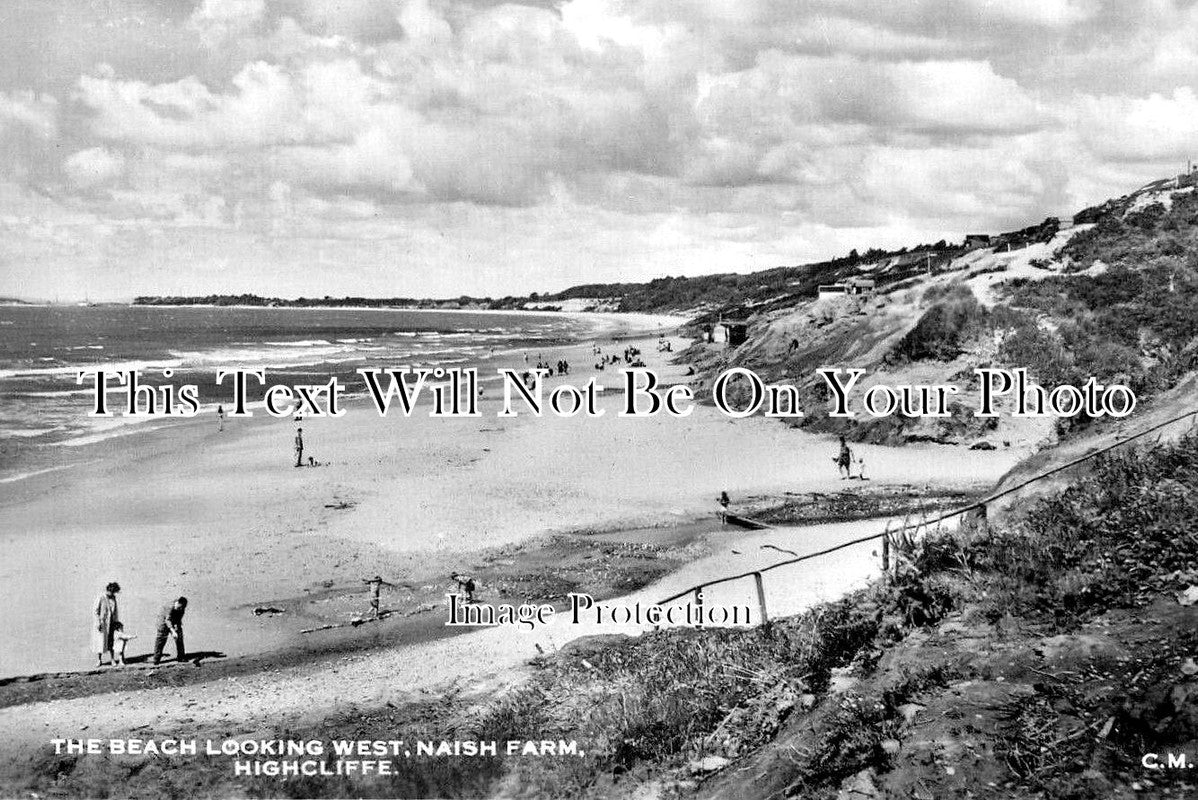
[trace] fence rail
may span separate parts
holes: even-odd
[[[1198,422],[1198,407],[1146,429],[1126,438],[1074,459],[953,511],[945,513],[931,519],[924,517],[912,527],[905,521],[903,526],[894,531],[890,530],[889,522],[882,532],[860,537],[819,551],[784,560],[756,570],[751,570],[696,585],[660,601],[658,605],[666,605],[689,595],[694,595],[697,606],[702,606],[702,591],[707,588],[748,578],[754,578],[761,622],[768,622],[763,580],[764,573],[805,561],[819,558],[844,549],[879,539],[884,541],[883,563],[888,562],[888,544],[892,535],[901,534],[913,527],[917,531],[921,527],[937,524],[972,511],[985,510],[988,505],[1001,498],[1017,492],[1026,487],[1144,437],[1193,415]]]

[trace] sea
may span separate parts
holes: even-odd
[[[47,468],[49,452],[168,423],[160,418],[89,417],[95,392],[92,380],[80,384],[79,372],[103,366],[109,370],[138,370],[142,384],[196,384],[203,413],[230,402],[230,380],[219,386],[214,378],[217,368],[265,369],[269,384],[323,384],[335,376],[350,388],[349,397],[364,386],[357,368],[379,368],[457,366],[478,368],[482,380],[500,380],[488,363],[509,364],[526,353],[552,360],[552,349],[595,334],[598,326],[587,318],[553,313],[413,310],[395,309],[240,307],[175,307],[122,305],[50,306],[0,305],[0,483],[14,481]],[[249,400],[260,405],[261,389],[250,380]],[[120,410],[124,390],[114,386],[110,398]]]

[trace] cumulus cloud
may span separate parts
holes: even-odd
[[[22,130],[43,139],[54,139],[58,132],[57,114],[59,104],[54,97],[29,91],[30,90],[9,92],[0,91],[0,135],[6,131]]]
[[[85,188],[107,183],[120,176],[125,168],[125,160],[120,154],[114,153],[102,147],[94,147],[76,152],[66,159],[63,166],[65,172],[74,184]]]
[[[233,92],[218,96],[196,78],[191,77],[170,83],[152,85],[142,81],[87,75],[80,77],[79,98],[94,114],[93,131],[102,138],[168,147],[195,148],[228,146],[241,147],[300,140],[304,134],[296,119],[301,106],[288,75],[278,65],[257,62],[243,66],[232,79]]]
[[[1095,152],[1108,158],[1121,161],[1158,161],[1162,159],[1180,160],[1193,155],[1198,148],[1198,98],[1193,87],[1177,87],[1169,95],[1154,93],[1146,97],[1112,96],[1080,96],[1076,103],[1074,128],[1080,140]]]
[[[193,20],[207,22],[219,22],[223,23],[252,21],[261,17],[266,7],[265,0],[204,0],[193,14]]]
[[[61,11],[44,28],[55,49],[5,37],[4,30],[34,30],[21,8],[0,8],[0,88],[0,183],[6,178],[64,194],[120,231],[138,220],[210,231],[254,230],[283,256],[288,238],[362,236],[376,247],[417,247],[434,261],[442,218],[458,219],[459,255],[493,253],[498,246],[554,263],[559,285],[592,278],[568,267],[642,278],[678,257],[697,270],[835,255],[831,248],[906,241],[1020,224],[1119,192],[1186,158],[1198,132],[1198,6],[1155,0],[1135,5],[1086,0],[912,0],[810,0],[792,4],[763,0],[528,0],[510,3],[451,0],[197,0],[174,14],[133,0],[111,0],[104,9],[62,1]],[[611,248],[612,236],[645,249]],[[547,256],[554,240],[569,257]]]
[[[291,9],[300,20],[319,33],[345,36],[354,40],[371,43],[381,42],[396,38],[402,34],[395,0],[339,0],[335,3],[324,0],[301,0]]]
[[[392,146],[386,133],[380,127],[361,132],[351,143],[324,147],[302,147],[284,148],[278,154],[282,174],[294,183],[320,189],[351,190],[367,188],[376,188],[385,192],[398,194],[419,192],[421,187],[414,181],[412,167],[403,153]]]

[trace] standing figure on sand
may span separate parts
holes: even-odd
[[[172,603],[164,607],[158,616],[158,624],[152,660],[154,664],[159,664],[162,658],[164,648],[168,637],[174,639],[176,651],[176,661],[183,662],[186,654],[182,623],[188,602],[186,597],[179,597]]]
[[[302,458],[303,458],[304,443],[302,433],[302,428],[297,428],[294,442],[294,446],[296,457],[295,467],[299,467],[303,466]]]
[[[382,579],[381,576],[376,575],[372,578],[362,580],[367,584],[370,595],[370,606],[373,618],[376,619],[381,619],[380,602],[380,592],[382,586],[394,588],[394,585]]]
[[[833,460],[837,465],[843,479],[848,479],[850,476],[850,470],[853,458],[851,449],[849,448],[843,435],[839,436],[839,452],[837,457]]]
[[[120,586],[115,582],[111,582],[106,585],[104,593],[100,595],[94,606],[95,624],[92,631],[92,650],[97,653],[97,667],[103,666],[105,653],[109,656],[111,663],[116,664],[115,650],[114,646],[117,632],[120,628],[119,612],[116,594],[120,593]]]
[[[845,438],[842,434],[839,438],[839,454],[832,459],[840,471],[842,479],[854,479],[866,480],[864,473],[864,458],[856,458],[846,442]],[[854,463],[858,466],[858,474],[854,476],[851,469]]]
[[[473,577],[455,572],[449,577],[456,582],[459,591],[465,594],[467,603],[473,603],[475,599],[474,594],[476,590],[476,582]]]

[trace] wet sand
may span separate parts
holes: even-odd
[[[0,572],[17,607],[6,632],[28,646],[4,652],[0,676],[91,667],[87,641],[90,605],[104,581],[120,580],[123,617],[140,645],[149,645],[153,612],[172,595],[192,597],[186,624],[189,649],[224,653],[227,659],[121,677],[58,679],[57,690],[1,687],[0,736],[13,747],[39,747],[52,735],[168,729],[250,725],[262,720],[310,718],[346,708],[518,678],[526,659],[593,632],[638,633],[644,626],[570,625],[562,617],[538,629],[491,628],[443,637],[448,573],[456,568],[488,574],[480,595],[487,603],[559,598],[572,586],[648,603],[713,578],[774,563],[787,557],[764,544],[804,553],[881,528],[875,521],[752,532],[718,528],[715,498],[722,489],[742,500],[846,489],[831,462],[836,443],[762,418],[734,420],[701,405],[687,418],[620,419],[615,394],[604,399],[605,417],[495,419],[490,399],[480,420],[380,419],[372,412],[303,423],[311,454],[329,466],[291,468],[293,423],[257,418],[216,431],[215,420],[201,420],[91,445],[87,463],[33,478],[0,506],[6,560]],[[861,446],[873,485],[969,491],[993,482],[1017,461],[1015,451],[981,452],[932,445],[901,449]],[[855,587],[878,571],[868,544],[801,568],[772,572],[767,587],[771,614],[791,613]],[[385,622],[300,634],[317,623],[345,623],[368,608],[362,579],[378,573],[400,587],[384,595],[383,606],[397,613]],[[618,545],[660,545],[658,566],[644,571],[635,558],[569,544],[572,538]],[[681,366],[667,366],[652,337],[638,344],[664,379],[683,380]],[[730,585],[710,602],[749,602],[752,586]],[[589,346],[568,355],[579,381],[591,376]],[[253,615],[254,607],[281,607],[282,614]],[[570,557],[583,566],[569,574]]]

